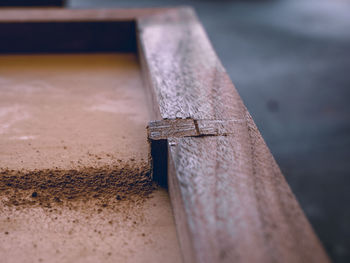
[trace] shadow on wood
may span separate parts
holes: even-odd
[[[167,170],[168,154],[167,141],[166,139],[164,140],[150,140],[151,153],[152,159],[153,180],[157,182],[160,186],[167,188],[168,187],[167,176]]]
[[[0,7],[30,7],[35,6],[40,7],[38,6],[45,7],[51,7],[49,6],[56,7],[62,7],[64,6],[66,1],[64,0],[0,0]]]

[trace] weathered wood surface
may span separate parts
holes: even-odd
[[[43,22],[58,22],[81,21],[129,21],[134,20],[139,17],[152,15],[170,10],[169,8],[163,8],[121,9],[73,9],[51,8],[35,8],[31,9],[17,8],[6,8],[0,10],[0,23],[4,23]]]
[[[212,136],[216,136],[220,135],[225,136],[232,134],[234,128],[236,124],[244,122],[244,120],[205,120],[183,119],[175,119],[171,120],[150,121],[147,128],[148,132],[148,138],[151,140],[161,140],[166,139],[170,137],[185,137]]]
[[[244,106],[224,69],[211,46],[202,27],[187,8],[180,12],[170,12],[139,19],[139,27],[142,50],[148,64],[151,81],[160,110],[162,119],[190,118],[197,119],[240,119],[245,112]]]
[[[178,10],[143,18],[138,20],[140,55],[147,83],[153,96],[154,116],[159,121],[150,124],[150,140],[164,140],[167,136],[168,158],[168,183],[181,247],[185,262],[329,262],[328,258],[296,200],[271,154],[209,42],[203,29],[191,9]],[[203,123],[204,136],[198,136],[199,123]],[[226,129],[230,130],[224,134],[218,132]],[[220,125],[227,122],[231,125]]]

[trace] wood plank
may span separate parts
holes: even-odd
[[[176,119],[174,120],[170,120],[152,121],[148,124],[147,128],[148,134],[148,138],[151,140],[162,140],[166,139],[170,137],[181,137],[196,136],[198,135],[196,127],[194,120],[190,119]]]
[[[138,19],[139,37],[139,46],[147,83],[152,90],[154,111],[163,120],[159,120],[164,130],[159,129],[153,139],[167,140],[166,149],[158,149],[158,152],[168,153],[168,184],[176,221],[180,243],[185,262],[329,262],[328,258],[296,200],[270,152],[223,67],[217,57],[202,27],[191,9],[185,8],[177,10]],[[228,120],[237,120],[230,123],[227,134],[220,134],[220,123]],[[214,133],[199,136],[194,126],[195,121],[203,123],[202,132]],[[177,119],[186,119],[176,126]],[[184,136],[183,130],[189,137]],[[164,125],[164,119],[168,124]]]
[[[19,8],[5,8],[0,10],[0,23],[13,23],[36,22],[59,22],[66,21],[64,22],[73,21],[132,21],[139,17],[148,16],[167,11],[172,10],[171,8],[145,8],[139,9],[135,8],[129,9],[73,9],[51,8],[35,8],[31,9]]]
[[[174,162],[174,173],[169,175],[169,187],[172,200],[181,200],[182,207],[177,207],[175,214],[176,218],[182,214],[183,221],[176,224],[182,229],[186,223],[187,230],[181,233],[188,236],[183,240],[189,240],[194,250],[186,252],[187,262],[326,262],[327,258],[310,226],[275,163],[266,151],[266,147],[260,141],[252,142],[256,139],[252,133],[248,133],[247,126],[243,125],[236,130],[237,136],[222,136],[175,138],[170,138],[168,142],[170,161]],[[189,247],[187,242],[181,244],[184,251]],[[244,142],[250,141],[251,145]]]
[[[167,119],[165,120],[155,121],[151,121],[147,127],[148,133],[148,138],[151,140],[162,140],[166,139],[170,137],[187,137],[210,136],[216,136],[220,135],[225,136],[232,134],[234,128],[236,124],[244,122],[244,120],[205,120],[183,119],[175,119],[171,120]]]
[[[168,12],[139,19],[138,28],[140,32],[141,48],[148,65],[150,77],[150,83],[154,90],[161,114],[163,119],[189,118],[198,119],[240,119],[245,113],[245,108],[237,92],[233,87],[232,83],[210,44],[202,27],[190,9],[182,9],[178,12]]]

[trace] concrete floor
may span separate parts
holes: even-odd
[[[349,242],[350,238],[350,159],[350,11],[350,1],[328,0],[223,1],[143,0],[130,1],[96,0],[70,0],[67,5],[72,8],[125,7],[144,7],[190,5],[195,8],[217,52],[258,126],[304,210],[334,262],[350,262]]]

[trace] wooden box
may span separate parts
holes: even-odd
[[[151,157],[149,161],[150,177],[161,185],[168,187],[183,262],[328,262],[329,260],[253,121],[211,45],[192,8],[104,10],[0,10],[0,52],[10,57],[14,54],[46,54],[131,52],[136,54],[141,68],[144,89],[150,116],[142,132],[148,139]],[[18,193],[12,182],[0,185],[3,193],[12,190]],[[4,171],[0,181],[9,180]],[[16,180],[26,180],[22,173]],[[94,143],[94,136],[85,139]],[[109,181],[105,174],[101,172],[101,177]],[[0,83],[0,91],[6,86]],[[80,135],[78,130],[76,137],[78,142]],[[93,187],[95,181],[87,181]],[[114,174],[105,171],[108,177]],[[168,261],[177,261],[169,256]],[[128,109],[132,110],[133,106],[129,104]],[[111,190],[118,192],[117,187]],[[0,254],[5,252],[0,248]],[[138,103],[134,101],[135,108]]]

